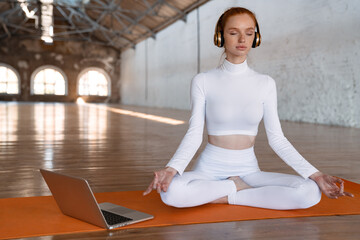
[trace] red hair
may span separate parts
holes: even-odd
[[[253,20],[255,25],[257,24],[257,20],[255,14],[251,11],[245,8],[239,7],[232,7],[224,12],[220,17],[217,24],[218,30],[223,32],[224,30],[225,25],[229,17],[242,14],[246,14],[250,16]]]

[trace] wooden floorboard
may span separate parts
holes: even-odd
[[[0,198],[51,195],[38,171],[39,168],[51,169],[68,174],[75,175],[88,179],[95,192],[144,190],[152,178],[152,171],[165,165],[176,149],[187,129],[187,124],[173,125],[133,116],[121,114],[115,109],[122,109],[137,112],[187,121],[189,115],[189,111],[117,105],[84,105],[53,103],[24,103],[0,102]],[[141,239],[150,238],[154,240],[162,239],[360,239],[360,215],[340,216],[263,220],[191,225],[113,231],[40,237],[36,239]],[[302,123],[282,122],[283,131],[287,137],[304,157],[324,172],[360,183],[359,171],[360,167],[360,129]],[[268,146],[263,126],[261,124],[255,147],[256,154],[262,170],[293,173],[291,169],[278,158]]]

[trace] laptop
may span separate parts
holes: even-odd
[[[48,186],[56,202],[63,214],[73,217],[103,228],[112,229],[139,222],[151,219],[154,217],[148,214],[120,206],[112,203],[106,202],[98,204],[88,183],[85,179],[66,175],[42,169],[39,169]]]

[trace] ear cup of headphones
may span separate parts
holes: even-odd
[[[224,39],[223,35],[221,31],[217,31],[219,32],[215,32],[214,37],[214,44],[218,47],[223,47],[224,45]]]
[[[220,16],[219,20],[218,20],[215,28],[214,41],[215,46],[219,47],[220,48],[224,46],[224,38],[223,33],[221,29],[221,22],[224,15],[224,13]]]
[[[258,24],[256,23],[257,28],[258,32],[255,32],[255,35],[254,40],[252,46],[252,48],[256,48],[256,47],[260,46],[261,42],[261,36],[259,30]]]

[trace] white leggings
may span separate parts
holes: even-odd
[[[161,198],[165,204],[176,207],[191,207],[205,204],[226,196],[228,197],[228,203],[231,204],[282,210],[308,208],[318,203],[321,198],[321,193],[316,183],[310,179],[304,179],[299,176],[279,173],[263,172],[259,169],[253,148],[242,150],[230,150],[221,148],[208,144],[198,159],[198,163],[193,171],[183,173],[181,176],[177,174],[172,181],[167,192],[161,192]],[[239,176],[246,183],[253,188],[237,191],[235,184],[232,180],[226,179],[231,176]]]

